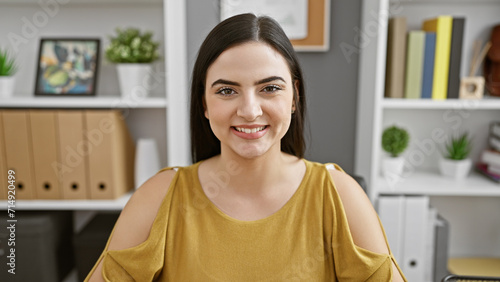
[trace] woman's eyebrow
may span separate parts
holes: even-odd
[[[285,79],[279,76],[271,76],[257,81],[253,84],[257,85],[262,84],[270,82],[277,80],[279,80],[285,83],[286,83]],[[236,82],[224,79],[219,79],[212,83],[211,87],[213,87],[218,84],[223,84],[236,86],[240,86],[242,85],[237,82]]]
[[[282,82],[286,83],[285,79],[279,76],[270,76],[272,77],[265,78],[256,82],[255,85],[257,85],[270,82],[277,80],[281,80]]]
[[[223,79],[220,79],[216,80],[216,81],[212,83],[211,87],[213,87],[218,84],[223,84],[237,86],[242,86],[239,83]]]

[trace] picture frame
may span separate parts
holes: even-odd
[[[98,74],[100,47],[100,38],[42,38],[40,40],[35,89],[35,95],[42,96],[95,96]]]
[[[310,52],[325,52],[329,50],[330,46],[330,10],[331,0],[295,0],[291,2],[287,1],[277,1],[273,2],[266,0],[241,0],[237,1],[231,0],[220,0],[220,10],[221,20],[238,14],[251,12],[258,16],[265,15],[269,16],[278,21],[291,41],[295,51]],[[296,26],[290,26],[291,22]]]

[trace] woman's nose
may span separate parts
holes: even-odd
[[[255,120],[262,115],[262,110],[259,99],[257,98],[255,94],[251,93],[244,93],[246,94],[241,97],[241,100],[238,108],[237,113],[238,116],[243,118],[248,121],[253,121]]]

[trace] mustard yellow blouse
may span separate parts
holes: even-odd
[[[98,262],[103,260],[103,276],[106,281],[246,281],[391,281],[393,255],[378,254],[356,246],[351,236],[343,206],[332,179],[325,165],[304,160],[306,164],[306,172],[301,184],[293,196],[279,211],[268,217],[253,221],[241,221],[228,216],[216,207],[204,193],[199,182],[198,173],[199,163],[187,167],[179,168],[161,205],[147,240],[139,245],[128,249],[109,251],[107,245]],[[90,272],[88,279],[98,264]]]

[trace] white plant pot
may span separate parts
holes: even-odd
[[[390,158],[384,158],[382,161],[382,170],[385,178],[389,178],[394,179],[394,177],[401,177],[403,170],[405,161],[403,157],[394,157]]]
[[[14,91],[15,77],[13,76],[0,76],[0,98],[9,98],[13,96]]]
[[[135,100],[139,101],[146,98],[149,94],[151,86],[150,80],[151,68],[151,64],[127,64],[117,64],[117,70],[120,89],[121,94],[122,98]]]
[[[443,158],[439,160],[439,168],[442,175],[448,177],[453,178],[458,180],[463,179],[468,175],[471,169],[472,165],[472,159],[458,160],[454,160]]]
[[[146,181],[160,170],[160,165],[159,154],[156,141],[155,139],[146,138],[142,138],[137,141],[135,161],[135,187],[138,188]]]

